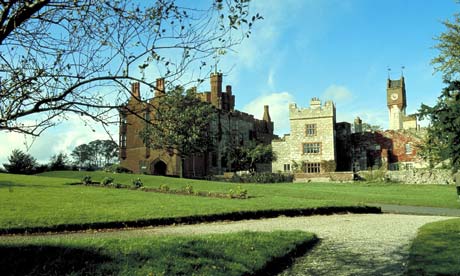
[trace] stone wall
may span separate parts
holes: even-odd
[[[289,109],[289,114],[291,133],[283,137],[283,139],[273,141],[272,146],[273,150],[277,157],[277,160],[273,162],[272,172],[284,171],[284,165],[289,164],[292,171],[293,161],[299,164],[303,161],[307,163],[319,163],[322,161],[336,160],[335,139],[335,129],[336,117],[334,104],[328,100],[323,106],[318,99],[314,98],[310,103],[310,107],[306,108],[298,108],[296,104],[290,104]],[[320,143],[320,153],[303,154],[303,145],[306,143]],[[307,137],[306,130],[307,123],[316,125],[316,133]]]
[[[425,169],[413,169],[415,170],[397,171],[389,171],[385,173],[385,178],[390,181],[403,183],[410,184],[454,184],[454,178],[450,170],[436,169],[431,170]]]

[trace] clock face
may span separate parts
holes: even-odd
[[[398,94],[396,93],[392,93],[391,96],[392,101],[393,100],[397,100],[398,98]]]

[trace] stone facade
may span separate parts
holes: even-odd
[[[321,172],[321,164],[323,161],[336,162],[336,138],[335,134],[336,126],[336,113],[335,106],[332,101],[327,101],[323,106],[318,98],[313,98],[310,103],[310,107],[306,108],[298,108],[296,104],[290,104],[289,109],[289,115],[291,131],[290,135],[285,135],[282,139],[272,141],[272,147],[277,159],[272,164],[272,172],[282,171],[289,172],[295,170],[297,166],[302,166],[303,172],[316,173]]]
[[[268,105],[264,107],[264,116],[262,120],[255,119],[252,115],[238,111],[234,109],[235,97],[232,93],[232,88],[228,85],[225,92],[222,91],[222,73],[213,73],[210,78],[211,86],[211,91],[197,94],[200,99],[214,106],[216,115],[210,126],[210,131],[216,138],[212,151],[186,158],[182,170],[183,176],[200,178],[210,175],[222,174],[227,171],[231,170],[231,164],[227,161],[226,154],[229,148],[236,144],[243,145],[252,141],[259,143],[270,144],[273,138],[273,123],[270,118]],[[132,83],[132,95],[125,108],[120,110],[120,164],[136,173],[178,176],[180,175],[181,161],[173,149],[169,150],[152,150],[146,147],[139,134],[146,125],[146,121],[154,117],[155,108],[158,104],[158,100],[165,92],[165,86],[164,79],[157,79],[154,97],[146,101],[141,101],[139,83]],[[265,164],[258,167],[271,170],[271,164]]]
[[[272,163],[272,172],[295,172],[297,178],[323,178],[332,179],[327,174],[333,171],[343,172],[382,168],[386,170],[412,169],[426,167],[426,163],[417,155],[417,145],[421,143],[426,132],[418,128],[416,115],[406,116],[405,112],[406,104],[406,98],[405,81],[403,77],[399,80],[387,80],[387,102],[390,113],[390,130],[384,131],[363,131],[362,121],[359,117],[354,120],[354,132],[352,133],[351,124],[346,122],[336,123],[336,112],[334,104],[328,100],[323,106],[318,98],[313,98],[308,108],[298,108],[296,104],[290,104],[289,110],[291,133],[278,140],[272,141],[272,147],[278,159]]]

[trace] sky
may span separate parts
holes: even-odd
[[[296,103],[300,107],[308,107],[311,98],[318,97],[323,101],[332,100],[336,105],[338,122],[352,122],[358,116],[366,123],[388,129],[388,109],[386,105],[386,78],[397,79],[404,73],[406,86],[408,114],[415,113],[422,103],[430,105],[434,104],[443,86],[441,74],[435,73],[430,62],[437,54],[435,37],[445,30],[442,20],[452,19],[454,14],[460,12],[460,5],[452,0],[252,0],[251,11],[260,13],[264,18],[255,25],[251,37],[224,56],[218,65],[224,74],[224,85],[231,84],[236,98],[236,109],[252,114],[257,118],[262,118],[264,104],[270,106],[270,114],[275,126],[275,133],[281,136],[289,132],[288,103]],[[28,152],[40,162],[47,163],[52,155],[60,152],[69,153],[78,145],[97,139],[109,139],[106,133],[99,125],[71,116],[67,121],[34,139],[15,133],[0,132],[0,164],[5,163],[12,150],[17,148]],[[109,130],[114,139],[118,139],[117,126]],[[209,90],[209,84],[198,87],[199,92]],[[207,0],[200,0],[201,5]]]

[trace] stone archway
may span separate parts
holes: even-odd
[[[157,161],[152,162],[151,167],[151,174],[156,175],[162,175],[162,176],[166,175],[167,169],[167,164],[161,160],[157,160]]]

